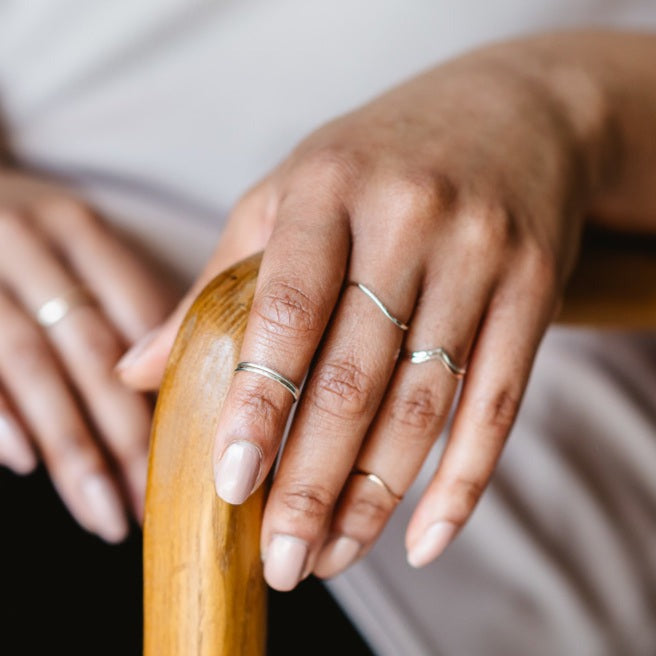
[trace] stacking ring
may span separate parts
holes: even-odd
[[[82,286],[76,286],[66,291],[61,294],[48,300],[39,307],[35,313],[35,318],[39,325],[45,328],[50,328],[62,320],[75,308],[84,305],[89,305],[93,304],[93,299],[88,289]]]
[[[434,360],[440,360],[449,372],[455,377],[459,379],[463,377],[466,373],[466,368],[457,366],[445,349],[441,347],[430,349],[413,351],[408,354],[411,363],[418,364]]]
[[[401,501],[403,497],[398,495],[392,491],[388,485],[378,476],[376,474],[359,469],[352,469],[351,476],[362,476],[371,482],[379,486],[397,502]]]
[[[294,401],[297,401],[300,395],[300,388],[283,375],[276,371],[268,367],[254,363],[245,361],[243,362],[239,362],[234,371],[234,373],[241,371],[249,372],[261,375],[275,381],[281,385],[292,394]]]
[[[378,298],[374,292],[365,285],[351,280],[348,285],[356,286],[358,288],[376,304],[376,305],[391,322],[403,331],[407,331],[410,327],[401,321],[391,314],[391,313],[382,301]]]

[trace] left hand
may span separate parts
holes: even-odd
[[[121,372],[125,381],[141,388],[157,384],[168,349],[190,299],[209,278],[236,260],[266,246],[240,359],[266,365],[298,384],[310,372],[266,507],[262,531],[266,581],[276,589],[289,590],[311,572],[332,577],[370,549],[400,498],[408,489],[445,424],[458,382],[439,361],[413,365],[402,352],[442,346],[467,373],[445,454],[410,523],[406,538],[409,563],[420,567],[436,557],[466,523],[489,480],[515,418],[540,340],[558,307],[565,282],[576,258],[583,214],[592,196],[595,180],[595,107],[586,107],[589,123],[576,120],[539,72],[522,69],[522,57],[507,57],[491,48],[442,65],[312,134],[237,206],[215,256],[188,299],[137,361]],[[241,503],[264,481],[276,455],[293,399],[286,389],[265,377],[239,372],[230,386],[219,423],[214,460],[218,494],[231,503]],[[366,284],[410,330],[400,331],[361,290],[345,284],[351,280]],[[384,485],[352,471],[372,472]]]

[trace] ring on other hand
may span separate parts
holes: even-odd
[[[292,394],[294,401],[298,400],[300,393],[299,387],[283,375],[276,371],[268,367],[254,363],[245,361],[243,362],[239,362],[234,371],[234,373],[241,371],[249,372],[261,375],[275,381],[281,385]]]
[[[376,304],[376,305],[391,322],[403,331],[407,331],[410,327],[401,321],[391,314],[391,313],[382,301],[377,297],[375,293],[364,284],[353,281],[349,281],[348,285],[356,286],[358,288]]]
[[[449,372],[455,377],[459,379],[463,377],[466,373],[466,368],[456,365],[446,350],[441,347],[430,349],[413,351],[408,354],[411,363],[418,364],[434,360],[440,360]]]
[[[380,477],[373,473],[365,471],[357,468],[352,470],[351,475],[354,476],[362,476],[371,482],[379,486],[397,502],[400,502],[403,498],[402,496],[398,495],[394,492],[391,489]]]
[[[92,305],[95,301],[87,288],[82,286],[77,286],[71,288],[63,293],[44,302],[36,311],[34,315],[38,324],[45,328],[49,328],[58,323],[68,315],[71,311],[77,307],[85,305]]]

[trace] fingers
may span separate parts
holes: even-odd
[[[406,354],[399,362],[380,408],[357,457],[354,469],[375,474],[385,486],[357,475],[350,477],[335,509],[327,540],[317,559],[314,573],[321,577],[335,576],[368,550],[383,529],[396,505],[396,501],[405,494],[421,467],[435,440],[443,428],[459,382],[440,360],[414,364],[409,361],[407,352],[414,349],[443,346],[457,363],[465,364],[482,312],[486,306],[493,286],[490,271],[480,271],[473,277],[462,262],[462,271],[455,265],[435,280],[420,299],[405,345]],[[460,293],[456,298],[448,294],[456,280],[460,282]]]
[[[406,536],[409,564],[419,568],[437,557],[451,541],[470,516],[489,480],[514,422],[540,340],[552,316],[555,305],[554,284],[546,284],[543,267],[531,262],[497,292],[477,340],[449,440],[436,474],[422,498],[410,522]]]
[[[113,542],[122,540],[127,535],[128,525],[118,489],[106,464],[102,453],[90,434],[59,368],[42,334],[30,319],[4,295],[0,293],[0,314],[3,318],[3,332],[0,341],[0,378],[5,381],[7,391],[36,442],[54,483],[64,501],[78,522],[87,529],[96,533],[106,540]]]
[[[63,197],[47,197],[34,205],[30,213],[51,244],[55,245],[76,277],[84,281],[124,341],[130,344],[140,338],[161,321],[173,305],[173,292],[163,293],[165,288],[149,266],[126,245],[115,237],[107,226],[97,219],[88,208],[76,200]]]
[[[305,375],[336,301],[342,284],[348,250],[348,231],[339,206],[328,203],[319,208],[307,198],[290,198],[281,209],[279,220],[263,259],[257,286],[239,360],[265,365],[299,385]],[[293,400],[288,390],[268,378],[244,371],[235,375],[228,391],[219,422],[215,447],[215,476],[218,495],[232,503],[241,503],[263,480],[275,457]],[[331,217],[330,222],[307,221],[309,209],[314,213],[308,216]]]
[[[150,410],[145,399],[124,388],[113,374],[113,368],[122,351],[121,340],[97,308],[89,306],[74,307],[62,320],[48,329],[47,335],[72,381],[80,393],[93,421],[111,454],[116,460],[127,486],[131,503],[136,515],[140,517],[142,512],[147,464],[147,444],[150,421]],[[10,248],[0,267],[2,276],[23,305],[34,310],[63,291],[76,287],[77,282],[53,255],[46,244],[23,223],[16,223],[13,228]],[[30,276],[24,276],[19,272],[29,270]]]
[[[133,389],[142,390],[154,390],[158,388],[164,371],[167,359],[182,320],[195,299],[202,290],[217,274],[239,261],[263,249],[270,235],[276,210],[275,201],[270,185],[266,181],[249,192],[235,207],[223,232],[217,249],[199,276],[173,312],[161,326],[145,336],[126,353],[117,366],[117,372],[124,383]]]
[[[24,429],[16,418],[4,395],[0,393],[0,463],[12,469],[15,473],[23,475],[32,472],[37,466],[36,456]]]

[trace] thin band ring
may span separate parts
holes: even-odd
[[[255,373],[266,377],[277,382],[292,394],[295,403],[298,400],[300,393],[299,387],[283,375],[276,371],[268,367],[254,363],[245,361],[243,362],[239,362],[234,371],[234,373],[241,371]]]
[[[457,366],[443,346],[431,349],[413,351],[408,354],[411,363],[418,364],[434,360],[440,360],[449,372],[455,377],[459,379],[463,377],[466,373],[466,368]]]
[[[45,328],[49,328],[60,322],[74,309],[80,306],[93,304],[93,298],[88,289],[82,286],[76,286],[66,291],[61,294],[46,301],[38,308],[34,314],[35,319],[39,325]]]
[[[375,293],[364,284],[353,281],[349,281],[348,285],[356,286],[358,288],[376,304],[376,305],[391,322],[403,331],[407,331],[410,327],[401,321],[391,314],[391,313],[382,301],[377,297]]]
[[[373,473],[365,471],[357,468],[352,470],[351,475],[354,476],[364,476],[368,480],[382,488],[385,492],[391,496],[396,502],[400,502],[403,498],[402,496],[398,495],[390,489],[390,488],[380,477]]]

